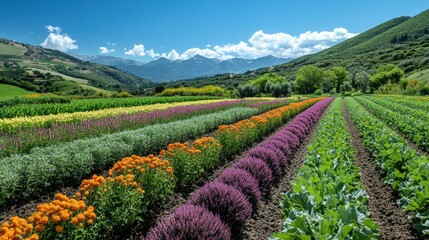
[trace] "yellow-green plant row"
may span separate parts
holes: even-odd
[[[165,103],[161,103],[149,105],[130,107],[126,107],[112,108],[106,109],[87,112],[83,112],[65,113],[53,115],[40,116],[26,117],[21,117],[4,119],[0,119],[0,130],[4,132],[10,132],[20,128],[34,127],[49,126],[53,123],[60,123],[73,122],[80,121],[86,119],[95,119],[124,114],[131,114],[143,112],[148,112],[156,110],[162,110],[173,107],[191,105],[198,105],[217,102],[226,101],[225,99],[218,99],[214,100],[209,100],[191,101],[183,102]]]

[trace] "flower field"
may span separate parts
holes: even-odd
[[[429,233],[429,191],[428,124],[427,99],[416,97],[382,96],[373,95],[342,98],[274,99],[254,99],[232,100],[189,98],[152,103],[136,99],[104,103],[100,100],[65,108],[52,115],[41,116],[29,115],[24,118],[5,118],[1,121],[27,119],[11,128],[4,128],[1,134],[0,197],[1,220],[0,239],[246,239],[340,239],[389,239],[398,232],[387,232],[387,224],[400,231],[406,229],[410,239],[424,239]],[[368,183],[366,172],[361,166],[359,153],[364,150],[369,153],[369,163],[380,172],[372,173],[382,181],[383,189]],[[392,195],[385,206],[374,204],[374,192]],[[406,219],[391,219],[389,213],[393,209],[403,215]],[[276,221],[262,221],[269,216]],[[65,116],[77,116],[69,121]],[[26,203],[35,201],[31,208]]]

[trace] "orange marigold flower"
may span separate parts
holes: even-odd
[[[86,222],[90,225],[94,224],[93,223],[93,220],[91,219],[90,219]]]
[[[67,211],[63,211],[61,214],[61,219],[64,221],[68,220],[70,216],[68,212]]]
[[[35,228],[37,232],[38,231],[40,233],[44,231],[45,229],[45,227],[41,224],[37,224]]]
[[[59,225],[55,227],[57,228],[56,229],[57,233],[62,233],[64,229],[63,226]]]
[[[52,221],[55,223],[57,223],[61,221],[61,217],[58,215],[53,215],[52,217]]]

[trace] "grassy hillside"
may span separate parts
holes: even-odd
[[[291,80],[295,80],[295,74],[298,69],[303,66],[312,64],[320,67],[329,68],[336,66],[343,66],[350,70],[357,68],[363,68],[368,70],[375,69],[384,64],[391,63],[398,65],[409,75],[429,68],[429,10],[427,10],[414,17],[401,17],[390,20],[354,37],[321,52],[314,54],[301,57],[285,64],[276,66],[271,70],[286,77]],[[185,80],[166,84],[166,87],[187,86],[194,86],[198,87],[211,84],[220,85],[228,88],[256,78],[269,71],[266,69],[260,69],[242,74],[231,75],[229,74],[217,75],[212,77],[198,78],[191,80]]]
[[[87,95],[96,92],[116,91],[123,90],[132,91],[153,86],[151,82],[140,77],[126,73],[114,67],[106,66],[82,61],[74,57],[59,51],[18,43],[4,39],[0,39],[0,82],[14,85],[38,92],[53,92],[65,95]]]
[[[12,85],[4,84],[0,84],[0,98],[9,98],[17,96],[23,96],[34,93],[35,92],[28,91],[24,89]]]

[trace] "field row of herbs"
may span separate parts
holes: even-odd
[[[346,98],[347,107],[350,109],[352,120],[363,139],[364,144],[371,152],[376,161],[377,165],[383,170],[386,175],[385,180],[393,189],[399,192],[400,198],[397,203],[413,216],[416,224],[413,226],[424,234],[429,235],[429,160],[427,156],[418,153],[408,145],[406,141],[401,137],[388,128],[386,124],[373,116],[369,113],[355,100],[351,98]],[[389,112],[385,112],[386,116],[394,118],[401,115],[389,110]],[[366,107],[371,106],[368,102],[363,101]],[[384,120],[384,116],[372,112]],[[377,111],[382,111],[382,109],[373,107]],[[417,128],[417,126],[408,126],[411,128]],[[410,115],[405,117],[412,118]]]
[[[367,204],[368,198],[364,190],[365,188],[360,181],[359,169],[354,165],[354,150],[351,144],[351,137],[348,132],[342,108],[342,100],[338,97],[332,104],[324,118],[322,119],[314,139],[308,148],[308,153],[305,158],[303,167],[299,170],[297,179],[292,184],[294,189],[283,194],[281,204],[284,223],[281,231],[272,235],[271,239],[378,239],[378,225],[369,218],[369,212]]]
[[[94,176],[90,179],[83,181],[78,191],[72,199],[58,193],[53,202],[39,205],[36,212],[27,219],[16,217],[7,222],[3,223],[0,232],[3,236],[8,234],[22,238],[44,239],[109,238],[110,233],[128,226],[138,220],[143,220],[146,212],[155,204],[165,202],[173,193],[176,187],[185,185],[196,178],[203,172],[215,166],[221,158],[233,153],[224,153],[222,149],[233,149],[243,147],[241,142],[226,142],[221,139],[231,139],[235,137],[225,137],[226,134],[246,136],[256,141],[295,115],[311,106],[322,98],[306,100],[275,109],[257,116],[251,117],[257,110],[250,108],[236,108],[217,113],[195,117],[191,119],[149,127],[124,133],[112,134],[114,140],[126,141],[122,146],[128,146],[130,151],[137,153],[141,152],[141,146],[148,147],[148,152],[157,152],[149,147],[154,145],[150,141],[160,140],[156,143],[168,141],[172,142],[180,136],[188,139],[196,135],[202,135],[215,125],[233,121],[232,118],[242,118],[247,114],[250,118],[234,124],[234,131],[229,131],[229,126],[220,126],[214,138],[208,137],[198,139],[192,143],[171,143],[166,150],[162,150],[156,156],[151,154],[144,157],[134,155],[127,157],[116,163],[108,172],[108,177]],[[94,144],[83,144],[78,147],[80,153],[73,153],[76,158],[81,154],[83,145],[94,149]],[[116,142],[110,150],[119,150]],[[225,147],[225,144],[239,145],[236,147]],[[45,158],[53,164],[57,159]],[[147,135],[148,139],[144,142],[142,137]],[[27,178],[27,183],[35,183]],[[171,136],[169,132],[176,130]],[[148,133],[145,129],[152,128]],[[103,143],[111,142],[105,139]],[[248,146],[253,141],[247,141]],[[69,158],[67,162],[74,160]],[[42,181],[46,183],[51,181]]]
[[[100,136],[106,134],[128,130],[138,129],[148,125],[163,123],[189,118],[194,116],[217,112],[236,107],[242,107],[249,106],[258,109],[259,112],[263,112],[291,102],[294,100],[286,99],[281,101],[264,101],[264,105],[259,105],[255,104],[255,100],[225,100],[221,101],[215,100],[210,100],[211,104],[206,101],[196,101],[184,106],[176,106],[173,104],[167,109],[159,109],[148,112],[144,112],[135,114],[125,114],[97,119],[88,119],[73,123],[53,123],[48,127],[39,127],[33,126],[9,133],[0,133],[0,156],[5,156],[16,153],[25,153],[35,147],[41,147],[64,142],[69,142],[74,140]]]
[[[149,240],[176,239],[199,239],[231,239],[231,232],[237,229],[256,211],[261,199],[266,197],[274,180],[282,175],[283,171],[294,151],[315,124],[325,109],[333,99],[326,99],[317,103],[299,115],[284,128],[249,151],[248,155],[223,171],[213,182],[209,182],[193,193],[187,203],[180,207],[170,215],[161,220],[150,230],[145,239]],[[219,128],[234,136],[234,124],[228,128]],[[261,123],[258,119],[255,123]]]
[[[69,103],[32,104],[22,104],[14,106],[7,106],[0,108],[0,118],[9,118],[22,117],[39,116],[64,113],[83,112],[112,108],[138,106],[155,104],[160,103],[167,103],[193,101],[215,99],[221,99],[220,97],[204,96],[175,96],[173,97],[140,97],[130,98],[86,99],[73,100]]]
[[[406,106],[397,105],[393,105],[388,103],[383,103],[384,101],[377,101],[376,98],[377,97],[368,99],[361,97],[354,98],[370,111],[370,112],[396,130],[403,133],[407,138],[427,152],[429,152],[429,121],[427,118],[428,112],[423,110],[419,111],[419,110],[408,111]],[[420,116],[415,116],[415,114],[422,115]]]
[[[84,112],[63,113],[46,115],[42,116],[22,117],[8,118],[0,119],[0,130],[4,133],[15,133],[28,128],[36,128],[41,127],[50,128],[56,125],[67,123],[73,123],[75,124],[83,121],[94,120],[99,120],[111,117],[118,117],[130,115],[135,115],[142,113],[158,110],[165,110],[172,107],[207,104],[211,103],[227,101],[235,101],[233,100],[227,100],[218,99],[214,100],[203,100],[167,103],[160,103],[147,105],[128,107],[120,107]]]

